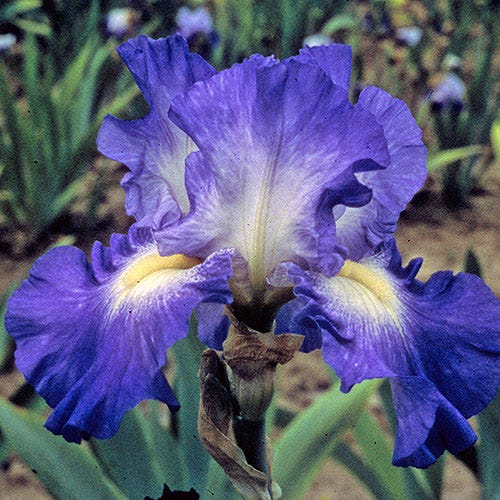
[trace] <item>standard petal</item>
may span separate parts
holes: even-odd
[[[371,189],[373,195],[370,203],[360,208],[346,208],[336,220],[337,230],[337,243],[346,247],[350,259],[357,260],[371,254],[380,243],[392,239],[400,213],[423,184],[426,177],[426,149],[422,141],[422,133],[404,102],[392,97],[384,91],[375,87],[367,87],[362,91],[357,105],[373,114],[383,128],[390,155],[390,165],[382,171],[360,173],[357,177],[360,182]]]
[[[299,55],[291,58],[302,62],[306,62],[314,64],[318,66],[329,76],[333,83],[341,87],[347,92],[349,92],[350,82],[352,67],[352,49],[349,45],[337,44],[333,44],[310,47],[306,46],[299,51]]]
[[[274,59],[253,58],[192,87],[173,101],[170,114],[173,121],[194,139],[200,151],[188,157],[186,178],[193,211],[165,234],[157,233],[160,251],[165,254],[178,252],[180,248],[192,255],[205,256],[220,247],[233,247],[248,261],[250,281],[255,290],[262,290],[266,285],[266,279],[279,262],[286,260],[305,262],[314,267],[330,267],[322,259],[331,259],[331,249],[335,243],[335,229],[331,208],[336,202],[360,206],[370,199],[370,191],[357,182],[354,175],[356,171],[379,168],[390,160],[381,127],[371,114],[350,104],[343,89],[333,84],[330,78],[317,66],[290,60],[285,64]]]
[[[159,399],[175,410],[178,404],[162,372],[166,349],[187,334],[191,312],[203,301],[226,303],[231,300],[227,280],[231,273],[231,252],[222,250],[202,263],[195,259],[179,255],[163,258],[159,254],[148,230],[132,228],[129,237],[114,235],[110,249],[96,243],[91,266],[83,252],[73,247],[63,247],[52,250],[36,262],[29,277],[9,299],[5,326],[17,342],[16,363],[20,370],[54,410],[46,425],[54,433],[61,434],[68,440],[78,442],[85,433],[104,439],[114,434],[124,413],[144,399]]]
[[[482,281],[475,276],[461,273],[455,276],[450,272],[435,273],[425,285],[414,278],[420,266],[420,261],[414,261],[406,268],[401,268],[401,258],[392,243],[375,256],[357,262],[347,261],[336,277],[325,277],[316,273],[306,273],[295,265],[287,265],[289,275],[296,284],[295,292],[304,303],[304,308],[295,318],[295,322],[303,323],[309,328],[314,321],[323,334],[323,355],[342,380],[342,390],[347,391],[356,383],[368,378],[389,377],[395,381],[395,404],[399,422],[394,462],[400,465],[428,466],[446,448],[455,453],[471,444],[470,434],[463,420],[481,411],[493,398],[500,382],[500,303]],[[428,387],[425,406],[421,404],[423,386]],[[452,429],[458,436],[451,440]]]
[[[140,36],[121,45],[117,50],[132,74],[150,107],[150,112],[146,117],[132,121],[123,121],[109,115],[104,119],[97,141],[99,150],[107,156],[128,166],[131,171],[124,179],[122,183],[127,195],[126,200],[126,210],[144,225],[160,226],[189,211],[189,203],[184,183],[185,158],[196,149],[190,138],[170,121],[168,113],[172,99],[197,81],[208,78],[217,72],[197,54],[189,53],[186,41],[180,36],[173,36],[165,39],[153,40],[145,36]]]

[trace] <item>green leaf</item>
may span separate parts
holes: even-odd
[[[87,135],[91,125],[91,121],[94,103],[96,99],[96,93],[98,86],[98,77],[101,69],[106,60],[110,57],[113,49],[111,44],[96,48],[95,43],[92,49],[91,58],[88,65],[86,65],[84,75],[78,86],[78,91],[75,95],[72,104],[72,123],[71,146],[73,150],[85,135]]]
[[[392,450],[387,441],[387,439],[379,424],[374,417],[368,410],[364,410],[357,421],[353,428],[353,435],[361,450],[361,454],[372,471],[372,475],[376,476],[387,492],[387,498],[396,499],[403,498],[404,484],[403,470],[392,465]]]
[[[146,496],[157,498],[161,495],[164,483],[171,484],[165,476],[168,472],[163,470],[159,458],[159,454],[167,454],[173,451],[168,449],[161,449],[156,445],[150,423],[138,406],[125,415],[120,425],[118,433],[110,439],[100,440],[92,438],[89,443],[94,453],[108,475],[129,498],[142,498]]]
[[[42,1],[40,0],[18,0],[11,3],[0,10],[0,19],[4,20],[8,20],[13,18],[19,15],[36,9],[41,7]]]
[[[283,491],[283,497],[289,499],[301,499],[315,477],[322,463],[332,452],[339,442],[345,432],[355,424],[361,412],[372,394],[381,383],[380,379],[366,380],[361,384],[357,385],[347,394],[339,393],[339,382],[326,393],[318,397],[314,403],[291,422],[275,445],[275,452],[273,464],[273,475]]]
[[[0,63],[0,111],[3,115],[5,122],[9,124],[2,132],[4,139],[9,141],[11,148],[15,153],[10,162],[4,166],[4,177],[9,183],[12,194],[16,204],[18,204],[20,211],[24,211],[31,198],[30,179],[29,172],[27,172],[25,166],[31,162],[27,146],[29,145],[30,137],[25,137],[23,123],[23,119],[11,88],[6,68],[4,64]],[[24,139],[29,140],[27,145]]]
[[[222,468],[214,459],[210,458],[209,468],[205,490],[206,496],[208,498],[231,500],[241,500],[241,495],[236,491],[231,482],[224,472]]]
[[[478,415],[479,425],[479,435],[480,439],[479,446],[479,456],[480,470],[483,486],[483,496],[484,500],[498,500],[500,497],[500,476],[498,473],[500,469],[500,392],[498,392],[492,403]]]
[[[51,214],[54,218],[66,208],[81,192],[84,181],[82,178],[76,178],[68,187],[58,194],[52,202],[51,207]]]
[[[0,431],[7,441],[9,448],[13,450],[27,463],[29,467],[37,472],[37,476],[51,494],[57,498],[82,500],[93,499],[105,500],[126,499],[126,497],[111,480],[106,477],[94,457],[83,446],[66,442],[61,436],[55,436],[43,427],[43,419],[26,410],[20,409],[5,400],[0,399]]]
[[[44,171],[39,168],[48,165],[53,165],[55,161],[55,153],[56,139],[53,134],[54,126],[50,119],[50,110],[51,104],[48,93],[48,85],[43,84],[40,77],[40,72],[42,65],[42,61],[48,57],[41,54],[40,49],[35,40],[34,35],[28,34],[23,46],[24,60],[23,77],[22,81],[24,88],[28,106],[28,121],[33,124],[36,132],[36,144],[37,158],[39,161],[39,167],[34,169],[36,175],[44,186],[46,192],[50,179],[44,178]]]
[[[493,123],[491,127],[490,133],[490,137],[497,165],[500,166],[500,118],[497,118]]]
[[[355,28],[359,26],[359,22],[353,16],[346,14],[335,16],[326,22],[326,23],[321,30],[322,33],[326,35],[331,35],[340,30],[349,30]]]
[[[0,429],[0,465],[3,464],[7,461],[10,451],[9,447],[7,442],[3,436]]]
[[[361,459],[346,443],[342,442],[333,450],[332,458],[342,464],[366,486],[377,499],[384,499],[389,498],[387,489],[381,481],[379,477],[373,473],[373,471],[366,462]],[[400,497],[396,496],[394,500]]]
[[[52,33],[52,29],[49,25],[27,19],[21,18],[16,18],[12,20],[12,23],[16,25],[21,29],[26,32],[34,35],[38,35],[46,37],[50,37]]]
[[[7,332],[4,325],[4,320],[6,309],[6,305],[7,299],[10,294],[11,290],[3,296],[0,302],[0,374],[4,371],[11,358],[13,350],[13,341]]]
[[[174,391],[181,405],[180,410],[174,415],[178,428],[178,435],[180,455],[184,465],[189,474],[184,489],[195,488],[196,491],[204,491],[209,463],[209,455],[202,445],[198,435],[197,425],[200,396],[200,384],[198,375],[200,364],[201,354],[205,347],[197,339],[197,323],[193,315],[190,326],[190,331],[188,337],[177,342],[172,349],[174,354],[175,372]]]
[[[455,162],[461,160],[480,154],[484,146],[480,145],[471,145],[468,146],[440,151],[429,156],[427,160],[427,171],[432,172]]]
[[[184,488],[185,478],[189,475],[180,458],[179,442],[173,434],[171,427],[171,418],[169,423],[161,421],[165,419],[165,413],[171,417],[170,411],[164,404],[158,401],[151,401],[150,404],[148,420],[149,422],[153,441],[158,451],[156,458],[159,462],[162,473],[163,481],[172,489],[180,489]]]

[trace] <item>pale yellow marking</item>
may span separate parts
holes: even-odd
[[[258,293],[262,293],[266,286],[266,267],[266,247],[269,248],[269,241],[267,241],[269,227],[270,207],[271,201],[275,187],[276,164],[279,160],[283,139],[283,128],[282,117],[280,117],[277,136],[273,142],[273,147],[271,153],[267,156],[257,202],[254,223],[253,237],[251,243],[252,252],[249,256],[249,277],[251,285]]]
[[[112,310],[115,313],[124,300],[128,298],[133,301],[141,298],[145,298],[159,286],[164,286],[168,283],[169,279],[175,279],[179,273],[200,264],[202,261],[196,258],[186,256],[182,254],[177,254],[170,256],[161,256],[155,253],[151,253],[139,258],[128,267],[117,279],[113,286],[114,292],[112,294],[115,298]]]
[[[182,254],[176,254],[171,256],[149,255],[141,258],[130,266],[121,276],[120,280],[126,288],[131,288],[137,284],[146,277],[156,272],[166,270],[185,270],[195,266],[202,262],[198,259],[193,257],[189,257]]]
[[[357,262],[346,260],[343,266],[337,276],[349,279],[361,286],[379,302],[375,304],[375,309],[370,309],[369,302],[365,301],[359,305],[361,311],[365,311],[370,314],[375,321],[383,321],[383,314],[386,313],[400,333],[402,340],[406,343],[406,338],[403,326],[401,313],[403,314],[401,302],[394,289],[382,270],[378,271]]]
[[[364,265],[354,261],[346,260],[338,275],[355,281],[364,287],[369,291],[381,302],[386,305],[392,305],[397,302],[395,294],[391,286],[384,278],[384,276]]]

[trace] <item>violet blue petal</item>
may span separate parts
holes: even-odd
[[[229,317],[224,312],[225,305],[221,303],[200,303],[196,309],[196,314],[198,322],[198,337],[201,342],[211,349],[222,350],[223,348],[222,344],[227,336],[230,324]]]
[[[349,103],[345,91],[332,83],[331,79],[317,66],[301,63],[293,59],[283,63],[271,58],[252,58],[193,86],[172,101],[170,118],[192,138],[201,151],[187,157],[186,181],[192,209],[191,214],[156,234],[161,254],[177,253],[181,248],[188,254],[203,257],[222,247],[233,247],[248,261],[250,282],[255,289],[265,287],[266,279],[282,260],[292,260],[332,273],[338,269],[341,259],[332,264],[331,249],[335,243],[335,227],[331,208],[336,202],[359,206],[368,202],[371,191],[357,182],[354,174],[361,170],[379,168],[390,161],[382,128],[370,113]]]
[[[372,113],[383,128],[388,145],[390,157],[390,165],[384,171],[358,173],[357,179],[364,185],[371,189],[373,195],[369,204],[355,209],[347,207],[343,212],[339,211],[336,222],[337,228],[337,244],[345,246],[350,259],[357,260],[372,253],[380,243],[392,239],[400,213],[423,184],[426,177],[426,149],[422,141],[422,133],[404,102],[392,97],[384,91],[375,87],[367,87],[362,91],[357,105]]]
[[[51,250],[34,264],[30,276],[12,296],[7,304],[6,327],[17,343],[16,362],[19,369],[54,410],[45,426],[56,434],[62,434],[67,440],[77,442],[86,434],[101,438],[111,437],[117,430],[123,414],[145,399],[158,399],[174,410],[179,406],[163,374],[162,368],[166,361],[166,349],[188,333],[190,315],[197,305],[205,301],[228,303],[232,298],[226,282],[231,273],[231,251],[222,250],[200,263],[195,259],[182,256],[161,257],[148,230],[132,228],[128,236],[114,235],[109,249],[96,242],[93,253],[93,263],[89,264],[84,253],[75,247],[62,247]]]
[[[180,34],[188,40],[196,34],[201,33],[208,35],[213,32],[213,21],[210,13],[205,7],[199,7],[195,9],[191,9],[185,6],[183,6],[178,9],[176,16],[176,23],[179,29]]]
[[[414,279],[422,260],[414,260],[405,268],[401,268],[401,259],[394,243],[390,242],[376,254],[357,262],[347,261],[336,277],[326,277],[317,273],[304,271],[294,264],[285,264],[289,277],[295,282],[295,293],[306,304],[293,320],[310,328],[313,321],[323,334],[323,356],[341,378],[341,389],[346,393],[354,384],[370,378],[388,377],[393,380],[395,409],[399,424],[397,431],[394,464],[427,467],[446,449],[456,453],[470,446],[475,439],[465,420],[483,409],[493,398],[500,382],[500,302],[480,279],[472,275],[460,273],[455,276],[450,272],[437,272],[425,284]]]
[[[322,312],[319,308],[316,315],[313,310],[309,310],[307,315],[303,312],[304,306],[304,301],[297,298],[283,305],[279,310],[276,316],[275,334],[287,333],[291,333],[299,334],[304,336],[304,340],[299,351],[307,353],[322,347],[322,340],[321,331],[318,327],[318,322],[322,322],[323,318]],[[300,322],[295,321],[301,311]]]
[[[126,192],[126,211],[142,224],[158,227],[178,218],[181,214],[189,212],[189,203],[184,183],[185,160],[189,153],[196,149],[190,138],[170,121],[168,114],[171,100],[197,81],[208,78],[217,72],[197,54],[189,53],[186,41],[180,36],[173,36],[165,39],[153,40],[144,35],[119,45],[118,52],[128,67],[150,107],[149,115],[138,120],[124,121],[109,115],[105,117],[97,139],[98,148],[105,155],[128,166],[131,172],[124,177],[122,184]]]
[[[316,44],[316,46],[311,46],[304,41],[304,45],[308,45],[300,50],[299,55],[291,58],[299,61],[316,65],[324,71],[329,76],[333,83],[341,87],[347,92],[349,91],[352,66],[352,48],[348,45],[338,44],[334,43],[326,44]]]
[[[450,71],[443,78],[440,83],[436,85],[432,91],[430,98],[431,103],[433,104],[442,106],[446,104],[456,102],[462,104],[465,92],[465,85],[463,80],[455,73]]]
[[[432,382],[423,378],[412,377],[397,379],[391,379],[392,396],[396,414],[397,430],[393,459],[393,464],[399,466],[413,466],[425,468],[431,465],[447,450],[454,454],[458,454],[476,443],[477,437],[464,416],[439,391]],[[421,443],[417,449],[415,443]]]

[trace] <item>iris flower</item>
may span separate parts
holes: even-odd
[[[432,91],[430,96],[431,110],[438,111],[445,109],[449,110],[456,114],[460,113],[463,108],[464,104],[465,85],[462,79],[454,72],[450,71],[444,77],[439,84],[436,85]]]
[[[421,263],[417,258],[404,268],[393,237],[399,214],[424,181],[426,152],[419,129],[404,103],[375,87],[365,88],[354,106],[348,98],[352,51],[348,46],[306,47],[296,56],[283,61],[256,55],[219,73],[189,48],[180,35],[154,41],[142,35],[119,46],[119,54],[133,75],[150,108],[148,115],[132,122],[106,116],[98,137],[99,151],[130,168],[123,180],[127,210],[137,221],[126,235],[113,235],[109,247],[95,243],[90,264],[84,252],[74,247],[54,248],[36,262],[30,276],[9,300],[6,326],[17,342],[17,366],[54,410],[45,426],[75,443],[87,435],[106,439],[115,433],[124,414],[143,399],[158,399],[174,410],[179,406],[162,372],[167,349],[187,334],[190,314],[198,312],[200,339],[207,345],[220,350],[229,325],[223,310],[228,303],[237,319],[258,330],[304,334],[304,352],[322,347],[324,358],[340,376],[343,392],[365,379],[389,377],[398,424],[394,456],[395,465],[426,467],[447,449],[456,454],[472,445],[476,438],[466,419],[483,409],[493,397],[499,384],[499,302],[480,279],[469,274],[436,273],[424,284],[415,278]]]

